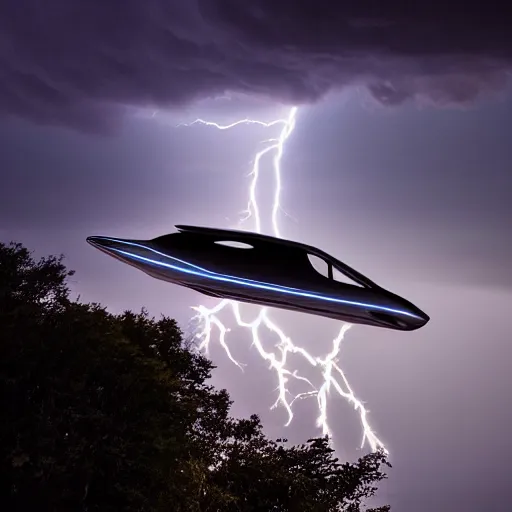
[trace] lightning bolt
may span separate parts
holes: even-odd
[[[316,398],[319,413],[316,424],[322,431],[322,435],[332,436],[328,420],[328,397],[333,390],[349,402],[358,413],[362,429],[361,449],[367,443],[373,451],[382,450],[389,453],[368,422],[368,411],[361,400],[356,397],[339,362],[340,351],[345,334],[350,328],[351,324],[343,324],[338,334],[332,342],[332,350],[323,357],[315,357],[304,348],[294,343],[276,323],[271,320],[268,308],[261,307],[258,314],[251,322],[242,318],[239,303],[229,300],[221,300],[212,309],[202,305],[193,307],[197,314],[194,318],[203,326],[202,331],[195,334],[200,341],[199,350],[208,353],[213,327],[219,331],[219,341],[230,361],[242,370],[244,366],[233,357],[226,340],[227,334],[231,331],[218,319],[218,314],[226,308],[231,309],[237,326],[250,330],[252,337],[252,345],[277,377],[277,398],[271,409],[281,406],[286,410],[288,417],[286,427],[292,422],[294,415],[292,405],[299,399]],[[272,234],[277,237],[281,237],[278,220],[282,182],[281,163],[286,142],[295,128],[297,113],[297,108],[293,107],[286,118],[265,122],[253,119],[244,119],[228,124],[221,124],[201,119],[197,119],[191,123],[185,123],[177,126],[189,126],[202,125],[220,130],[228,130],[244,124],[258,125],[265,128],[282,125],[279,136],[265,141],[266,146],[255,155],[250,176],[249,197],[245,214],[240,223],[253,219],[255,232],[261,233],[261,218],[260,209],[256,197],[261,170],[261,161],[266,154],[273,154],[272,161],[275,183],[271,213]],[[318,369],[322,379],[322,385],[318,388],[308,379],[289,367],[287,358],[291,354],[297,354],[313,367]],[[275,338],[274,351],[266,351],[261,341],[265,329]],[[287,387],[290,380],[299,381],[307,390],[294,395]]]

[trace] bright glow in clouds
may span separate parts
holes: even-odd
[[[226,339],[229,329],[219,319],[217,315],[225,308],[230,308],[239,327],[249,329],[252,335],[252,344],[262,359],[268,363],[270,368],[276,374],[278,396],[271,409],[281,406],[288,412],[287,427],[294,418],[292,406],[297,399],[316,398],[318,409],[317,425],[322,431],[322,435],[332,436],[328,421],[328,396],[333,391],[345,398],[358,412],[363,433],[361,448],[367,443],[373,451],[381,449],[387,453],[387,449],[374,432],[368,422],[368,412],[363,404],[355,395],[338,361],[341,345],[346,333],[350,328],[351,324],[343,324],[338,334],[333,341],[332,350],[324,357],[313,357],[306,349],[292,341],[278,325],[272,321],[267,308],[261,307],[257,317],[249,321],[242,318],[239,303],[229,300],[222,300],[212,308],[201,305],[193,308],[198,314],[197,319],[201,320],[205,329],[196,335],[201,341],[199,349],[208,352],[214,327],[218,330],[220,343],[230,360],[243,371],[243,367],[231,354]],[[280,210],[281,178],[281,162],[286,142],[294,130],[298,108],[293,107],[286,119],[278,119],[268,123],[251,119],[245,119],[226,125],[199,119],[181,126],[205,125],[220,130],[234,129],[241,124],[255,124],[267,128],[282,124],[282,129],[277,139],[266,140],[267,146],[255,155],[249,189],[249,197],[246,214],[241,222],[253,219],[255,232],[261,233],[261,219],[260,208],[256,199],[256,193],[261,170],[261,160],[268,152],[273,154],[273,168],[275,184],[271,214],[273,236],[281,237],[278,221],[278,214]],[[322,377],[322,385],[318,388],[288,365],[287,358],[289,354],[299,354],[313,367],[318,369]],[[265,330],[276,339],[275,350],[269,352],[264,349],[261,339]],[[307,387],[307,391],[293,395],[286,386],[290,379],[300,381]]]

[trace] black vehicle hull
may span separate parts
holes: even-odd
[[[180,232],[147,241],[125,240],[102,237],[92,237],[88,239],[91,244],[110,255],[143,271],[154,278],[192,289],[208,296],[322,316],[354,324],[361,324],[397,330],[412,331],[425,325],[430,318],[410,302],[380,287],[361,274],[316,248],[294,242],[252,233],[194,227],[177,226]],[[313,268],[307,259],[307,253],[322,257],[354,281],[356,285],[336,282],[321,275]],[[249,250],[219,244],[227,240],[250,244]]]

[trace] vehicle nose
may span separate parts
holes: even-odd
[[[425,326],[430,320],[430,317],[424,312],[415,306],[413,306],[412,311],[415,316],[416,317],[412,323],[411,328],[412,326],[412,330],[415,330]]]

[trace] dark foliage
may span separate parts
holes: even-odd
[[[102,306],[71,301],[65,279],[72,274],[63,265],[62,258],[48,257],[36,262],[21,244],[0,245],[0,510],[167,511],[207,512],[222,511],[359,511],[362,503],[376,491],[375,484],[385,477],[380,468],[388,464],[383,453],[369,454],[353,464],[339,464],[325,438],[311,439],[305,445],[288,447],[285,442],[266,439],[258,416],[237,420],[229,416],[231,402],[226,390],[216,390],[206,382],[214,368],[211,362],[185,345],[178,325],[171,318],[151,319],[146,312],[111,315]]]

